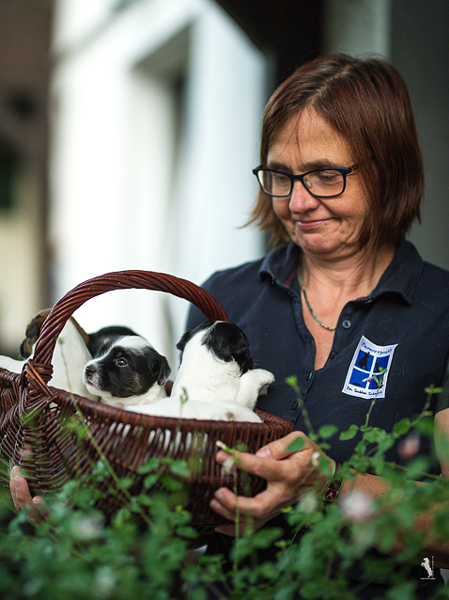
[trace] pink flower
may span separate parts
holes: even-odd
[[[402,459],[407,460],[415,456],[418,452],[420,448],[420,437],[418,432],[413,431],[403,440],[399,443],[398,450],[399,454]]]
[[[352,521],[362,521],[367,519],[372,515],[374,510],[372,498],[366,494],[360,491],[355,491],[341,500],[341,509],[344,516]]]

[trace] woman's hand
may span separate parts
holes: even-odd
[[[45,504],[40,496],[31,497],[28,485],[25,478],[20,474],[20,470],[18,466],[14,466],[11,470],[10,477],[10,490],[14,506],[17,511],[21,511],[29,507],[28,519],[34,523],[40,523],[46,519],[47,511]]]
[[[282,509],[290,506],[297,502],[303,493],[318,486],[317,494],[325,493],[329,480],[316,465],[323,451],[302,432],[293,432],[288,435],[259,449],[255,455],[243,452],[235,452],[234,456],[236,467],[267,481],[267,488],[254,497],[237,496],[227,488],[221,488],[216,491],[210,505],[214,511],[231,521],[236,521],[238,515],[241,532],[249,525],[256,530],[263,526],[266,522],[279,514]],[[230,524],[217,527],[218,532],[232,536],[236,535],[235,526]],[[287,451],[290,444],[299,437],[303,438],[305,445],[298,451]],[[216,455],[217,462],[223,464],[231,457],[226,451],[219,451]]]

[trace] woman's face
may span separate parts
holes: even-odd
[[[361,230],[369,211],[369,203],[359,175],[356,171],[347,176],[345,190],[343,194],[334,198],[322,199],[312,196],[300,181],[295,182],[292,193],[288,198],[272,198],[274,212],[284,225],[291,239],[307,253],[316,257],[329,260],[343,258],[356,254],[360,251],[359,239]],[[322,118],[312,111],[304,110],[299,118],[293,117],[275,138],[269,149],[266,168],[269,168],[294,174],[301,174],[315,169],[349,167],[354,164],[348,145]]]

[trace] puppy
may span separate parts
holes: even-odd
[[[89,393],[84,384],[82,377],[85,364],[92,358],[86,344],[86,336],[82,329],[72,316],[67,322],[57,340],[51,362],[54,371],[48,385],[91,399],[98,399]],[[49,311],[41,311],[26,328],[26,339],[22,342],[20,353],[24,358],[27,355],[33,357],[35,345],[43,322]],[[0,367],[15,373],[21,373],[28,359],[17,360],[4,356],[0,356]]]
[[[254,369],[247,338],[237,325],[221,321],[204,323],[184,334],[176,346],[181,352],[181,361],[179,370],[174,383],[171,396],[179,400],[187,398],[196,401],[209,402],[217,400],[231,400],[242,404],[251,410],[255,407],[258,396],[267,393],[268,386],[275,380],[272,373],[263,369]]]
[[[83,376],[83,381],[90,393],[99,396],[103,402],[119,408],[126,408],[128,404],[138,405],[155,402],[166,396],[164,385],[171,371],[166,358],[158,353],[148,341],[126,328],[106,328],[91,336],[92,343],[91,347],[96,356],[85,365]]]
[[[25,338],[20,346],[19,359],[25,360],[29,358],[33,352],[35,344],[39,336],[41,328],[51,309],[47,308],[37,313],[26,327]],[[89,342],[89,336],[79,324],[74,317],[70,317],[71,322],[80,335],[85,345],[88,346]]]

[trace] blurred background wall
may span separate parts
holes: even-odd
[[[0,0],[0,254],[1,258],[0,275],[0,352],[8,353],[16,349],[18,342],[23,336],[24,326],[36,311],[48,302],[47,283],[49,268],[46,245],[46,228],[48,199],[47,174],[48,112],[49,51],[51,31],[51,2],[47,0],[20,0],[10,1]]]
[[[257,187],[250,169],[258,164],[258,132],[263,107],[270,92],[299,64],[325,51],[344,51],[356,55],[375,53],[389,57],[404,75],[413,96],[428,175],[423,224],[414,228],[411,237],[425,258],[449,268],[449,240],[445,230],[449,220],[446,159],[449,154],[449,39],[449,3],[445,0],[289,0],[248,2],[237,0],[0,0],[0,240],[3,256],[0,281],[0,351],[14,354],[29,318],[39,309],[50,305],[79,282],[96,275],[121,269],[141,269],[167,272],[201,283],[212,271],[253,259],[264,253],[264,238],[252,228],[241,228],[248,216]],[[164,294],[142,291],[112,292],[86,303],[75,315],[88,332],[110,323],[127,324],[146,336],[175,363],[174,345],[182,331],[187,303]]]

